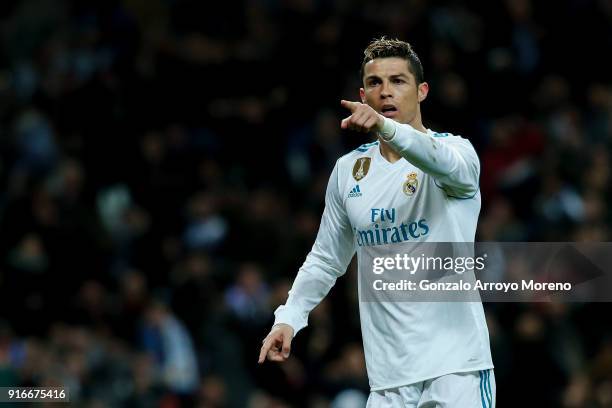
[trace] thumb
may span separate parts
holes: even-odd
[[[341,105],[345,108],[350,110],[352,114],[355,111],[359,105],[359,103],[357,102],[348,101],[344,100],[341,100]]]
[[[290,353],[291,345],[291,336],[284,333],[283,338],[283,342],[282,351],[283,357],[288,358]]]

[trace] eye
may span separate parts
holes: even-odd
[[[380,80],[376,79],[372,79],[368,81],[368,85],[370,86],[374,86],[380,83]]]
[[[405,80],[399,78],[395,78],[393,81],[394,83],[399,84],[405,83],[407,81],[403,81]]]

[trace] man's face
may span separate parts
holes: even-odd
[[[420,123],[420,112],[419,103],[427,97],[428,83],[422,83],[417,86],[414,75],[409,71],[408,60],[396,57],[378,58],[367,62],[364,67],[364,87],[360,89],[361,103],[366,103],[386,117],[391,118],[400,123],[413,123],[417,117]]]

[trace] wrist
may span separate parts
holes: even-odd
[[[271,331],[275,330],[276,329],[281,329],[284,327],[290,328],[292,336],[295,336],[295,329],[290,324],[286,323],[276,323],[271,327]]]
[[[381,115],[382,122],[379,126],[379,135],[386,141],[390,141],[394,137],[396,130],[396,122],[391,119],[385,117]]]

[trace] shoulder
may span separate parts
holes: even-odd
[[[448,132],[440,132],[428,129],[427,133],[435,139],[445,143],[464,143],[471,144],[471,142],[465,137]]]
[[[358,159],[366,157],[372,158],[375,152],[379,145],[379,141],[375,141],[370,143],[364,144],[360,146],[348,153],[342,156],[338,160],[338,166],[352,164]]]
[[[464,137],[447,132],[439,132],[431,130],[428,130],[428,134],[437,142],[444,144],[452,148],[457,151],[462,152],[469,155],[478,155],[473,145],[470,140]]]
[[[372,160],[376,151],[379,147],[379,141],[374,141],[374,142],[361,145],[338,159],[336,165],[339,179],[343,180],[350,177],[354,171],[359,172],[359,171],[367,173],[372,162]]]
[[[432,137],[437,138],[458,137],[457,136],[451,133],[447,132],[439,132],[429,129],[428,128],[428,132]]]

